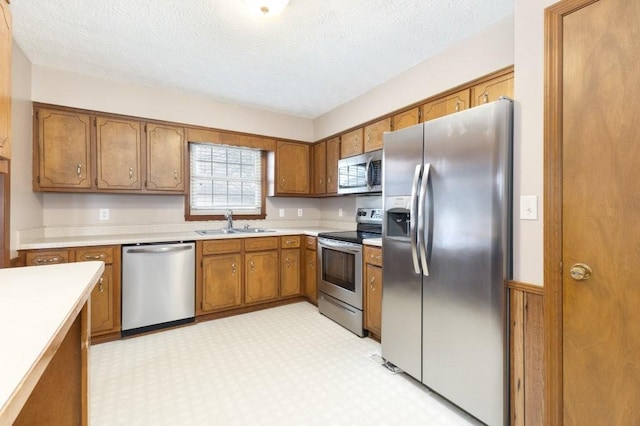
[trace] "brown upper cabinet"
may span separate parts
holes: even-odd
[[[465,89],[461,91],[427,103],[421,106],[421,112],[420,116],[422,121],[427,121],[448,115],[463,110],[468,109],[470,105],[470,89]]]
[[[149,190],[170,191],[181,193],[185,191],[184,167],[186,154],[185,133],[183,128],[164,125],[151,124],[147,124],[146,128],[147,174],[146,188]]]
[[[276,151],[276,195],[297,194],[309,194],[310,184],[310,145],[305,143],[301,143],[278,141]]]
[[[327,169],[326,176],[326,194],[336,194],[338,185],[338,161],[340,158],[340,137],[335,137],[326,141],[326,165]]]
[[[346,133],[341,136],[341,158],[351,157],[355,155],[362,154],[364,149],[363,132],[363,128],[359,128],[357,129]]]
[[[314,161],[313,174],[314,178],[313,191],[316,194],[325,194],[327,190],[327,183],[326,179],[327,173],[327,158],[326,143],[325,141],[313,145],[313,163]]]
[[[12,38],[12,19],[8,3],[4,1],[0,1],[0,158],[10,159],[11,155],[11,60],[12,56],[11,52]]]
[[[391,122],[392,130],[397,130],[415,125],[419,123],[420,113],[419,106],[411,109],[397,114],[391,117]]]
[[[502,96],[513,98],[514,86],[514,74],[512,72],[494,78],[477,85],[471,88],[471,98],[472,102],[471,106],[476,106],[497,100]]]
[[[184,193],[186,148],[184,127],[147,123],[137,120],[63,108],[34,105],[37,132],[34,136],[34,191],[69,192],[93,192]]]
[[[383,147],[383,133],[390,131],[391,125],[391,118],[386,118],[384,119],[368,125],[364,127],[364,152],[368,152],[384,148]]]
[[[97,183],[97,189],[124,189],[139,190],[141,186],[141,152],[142,148],[141,139],[141,122],[102,117],[96,117],[96,124]]]
[[[38,123],[36,141],[34,147],[38,161],[34,162],[34,171],[36,175],[34,181],[34,190],[61,190],[92,189],[91,120],[89,115],[80,113],[54,110],[43,108],[36,111],[36,119]]]

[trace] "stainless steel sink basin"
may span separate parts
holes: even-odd
[[[256,233],[275,232],[274,230],[262,228],[223,228],[219,229],[197,230],[195,232],[201,235],[218,235],[235,234],[242,233],[249,234]]]

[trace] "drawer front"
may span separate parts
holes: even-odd
[[[382,249],[377,247],[368,246],[364,246],[364,259],[365,263],[371,264],[373,265],[382,266]]]
[[[68,263],[70,258],[70,254],[69,250],[45,250],[41,251],[29,252],[26,255],[26,265],[28,266],[53,264]]]
[[[113,264],[114,253],[115,247],[111,246],[105,246],[103,247],[91,247],[79,249],[76,249],[75,254],[75,259],[77,262],[84,261],[103,261],[107,264]]]
[[[305,245],[306,249],[311,250],[316,250],[317,244],[317,238],[312,236],[306,236],[305,239]]]
[[[285,248],[300,248],[301,242],[301,236],[284,236],[280,238],[280,247],[284,249]]]
[[[241,252],[242,246],[242,240],[236,239],[226,239],[222,240],[203,241],[203,255],[215,254],[230,253],[236,253]]]
[[[245,251],[258,251],[263,250],[278,249],[278,237],[260,237],[258,238],[249,238],[245,239]]]

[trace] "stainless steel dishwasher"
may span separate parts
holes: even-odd
[[[172,242],[168,243],[126,245],[122,245],[122,335],[124,336],[194,321],[195,305],[195,242]]]

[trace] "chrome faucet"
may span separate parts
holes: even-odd
[[[232,229],[233,227],[233,212],[232,210],[228,210],[224,215],[224,217],[227,221],[227,229]]]

